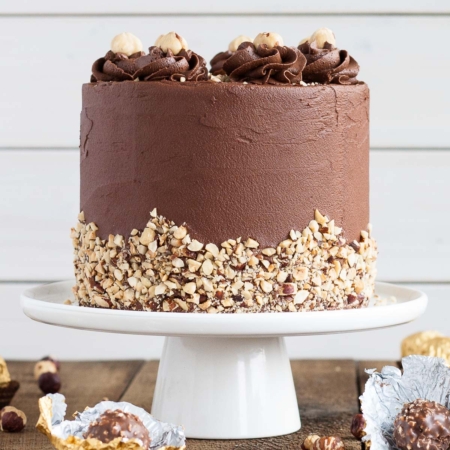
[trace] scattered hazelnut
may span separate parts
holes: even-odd
[[[161,48],[166,54],[168,50],[171,50],[174,55],[178,55],[182,49],[186,50],[189,48],[187,43],[185,39],[177,33],[173,32],[169,32],[169,33],[159,36],[155,43],[155,45]]]
[[[229,44],[228,49],[230,52],[234,52],[237,51],[238,48],[241,43],[246,42],[253,42],[253,40],[249,37],[245,35],[239,35],[239,36],[232,40]]]
[[[447,450],[450,445],[450,411],[444,406],[435,402],[422,399],[418,399],[404,405],[401,411],[397,416],[394,422],[394,430],[393,435],[396,446],[401,450],[417,450],[422,449]]]
[[[361,414],[355,414],[352,420],[351,427],[351,432],[355,438],[361,441],[362,437],[366,435],[366,432],[364,431],[366,424],[366,422],[363,415]]]
[[[302,449],[305,450],[313,450],[314,443],[319,439],[320,439],[320,436],[316,435],[308,435],[305,439],[302,445]]]
[[[38,383],[40,388],[44,394],[53,394],[59,392],[61,385],[61,381],[60,377],[58,373],[47,372],[43,373],[39,376]]]
[[[341,438],[336,436],[328,436],[326,437],[322,437],[318,439],[314,442],[313,450],[334,450],[343,449],[345,448],[343,442]]]
[[[121,53],[129,56],[135,53],[142,51],[143,47],[142,43],[139,38],[132,34],[133,33],[126,32],[118,34],[114,37],[111,43],[111,50],[115,53]]]
[[[340,437],[334,436],[320,437],[317,435],[308,435],[301,446],[303,450],[331,450],[344,449],[344,445]]]
[[[25,428],[27,421],[26,415],[22,411],[10,406],[7,406],[0,410],[0,430],[5,432],[9,432],[13,433],[22,431]]]
[[[278,33],[270,32],[262,32],[264,33],[259,33],[255,38],[253,42],[256,47],[257,47],[262,44],[267,45],[268,48],[272,48],[278,46],[283,46],[284,44],[283,39]]]
[[[334,48],[336,45],[336,41],[334,33],[330,29],[323,27],[325,28],[320,28],[313,33],[309,39],[309,43],[311,44],[315,43],[317,48],[323,49],[326,43],[331,44]]]
[[[39,361],[35,364],[34,371],[34,377],[37,381],[43,373],[57,373],[58,371],[58,365],[52,360],[46,359],[42,359],[44,360]]]

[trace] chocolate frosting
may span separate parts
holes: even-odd
[[[366,85],[322,85],[302,87],[200,82],[182,83],[158,81],[150,83],[96,83],[83,85],[83,109],[81,115],[81,206],[87,222],[94,222],[99,226],[98,235],[106,239],[110,233],[128,236],[133,228],[143,229],[150,218],[149,213],[155,206],[160,214],[180,225],[186,221],[191,236],[203,242],[221,243],[228,239],[253,237],[263,247],[274,246],[286,238],[291,229],[301,230],[309,224],[316,208],[335,220],[336,225],[344,227],[344,236],[351,240],[359,238],[369,221],[369,91]]]
[[[302,80],[302,71],[306,64],[306,57],[297,49],[292,47],[282,46],[278,46],[270,49],[265,45],[259,45],[257,48],[252,42],[243,42],[233,54],[222,63],[222,70],[229,76],[232,81],[245,81],[255,84],[284,84],[297,83]],[[222,58],[219,53],[213,60],[216,66]]]
[[[211,68],[210,72],[214,75],[226,75],[226,72],[223,70],[223,66],[226,60],[232,56],[235,52],[227,51],[223,52],[221,52],[215,55],[213,58],[210,62]]]
[[[359,72],[359,64],[350,56],[346,50],[340,50],[327,43],[324,49],[318,49],[315,44],[311,45],[307,42],[299,45],[298,49],[305,55],[307,62],[306,66],[303,71],[303,80],[306,82],[316,82],[324,84],[334,83],[337,84],[357,84],[358,80],[356,78]]]
[[[149,54],[139,58],[136,62],[137,71],[134,75],[135,77],[145,81],[156,80],[167,80],[178,81],[183,77],[188,81],[199,81],[208,79],[208,72],[206,66],[206,61],[201,56],[190,50],[183,50],[176,56],[169,50],[166,54],[158,47],[154,46],[149,48]]]
[[[149,54],[146,55],[142,52],[136,53],[128,57],[123,54],[110,51],[104,57],[99,59],[93,64],[91,82],[102,81],[130,81],[138,79],[144,81],[152,81],[165,80],[180,81],[182,77],[187,81],[199,81],[208,79],[208,72],[206,66],[206,61],[201,56],[190,50],[183,50],[176,56],[169,50],[166,54],[159,47],[153,46],[149,48]]]

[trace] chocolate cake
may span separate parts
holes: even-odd
[[[377,251],[369,223],[369,88],[357,79],[359,66],[346,50],[337,50],[333,32],[322,28],[293,48],[285,45],[277,33],[262,33],[253,40],[241,35],[212,59],[209,74],[205,59],[188,48],[186,41],[174,32],[161,36],[145,55],[140,40],[126,32],[114,38],[110,51],[93,64],[91,83],[83,85],[81,123],[81,211],[77,227],[72,230],[76,279],[75,294],[80,306],[152,311],[214,313],[269,312],[295,312],[366,307],[373,292]]]

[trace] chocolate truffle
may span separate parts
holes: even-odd
[[[404,405],[402,410],[395,419],[394,426],[394,438],[396,446],[401,450],[447,450],[450,445],[450,411],[442,405],[435,402],[422,399],[418,399]]]
[[[148,429],[144,425],[140,419],[136,415],[118,410],[108,410],[99,416],[97,420],[91,423],[84,437],[87,439],[92,438],[96,439],[104,443],[108,443],[118,438],[123,438],[128,440],[135,439],[139,439],[142,443],[142,445],[146,450],[149,446],[151,441]]]

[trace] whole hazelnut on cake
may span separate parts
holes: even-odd
[[[142,447],[146,449],[149,447],[151,441],[148,429],[144,425],[142,421],[135,415],[130,413],[119,410],[107,410],[94,421],[90,425],[84,436],[87,439],[96,439],[104,443],[108,443],[118,438],[121,438],[126,440],[137,439],[142,442]]]
[[[188,51],[189,47],[188,44],[184,38],[180,35],[175,32],[169,32],[168,34],[162,35],[158,37],[155,43],[156,46],[159,47],[166,53],[170,50],[174,55],[178,55],[183,49]]]
[[[397,447],[401,450],[448,450],[450,446],[450,411],[444,406],[436,402],[422,399],[418,399],[405,405],[395,419],[393,436]]]
[[[273,48],[277,46],[282,46],[284,45],[283,38],[278,33],[270,32],[262,32],[264,33],[259,33],[255,38],[253,42],[256,48],[260,45],[265,45],[269,48]]]
[[[25,427],[27,422],[27,418],[23,412],[14,407],[7,406],[0,410],[0,429],[1,431],[13,433],[22,431]]]

